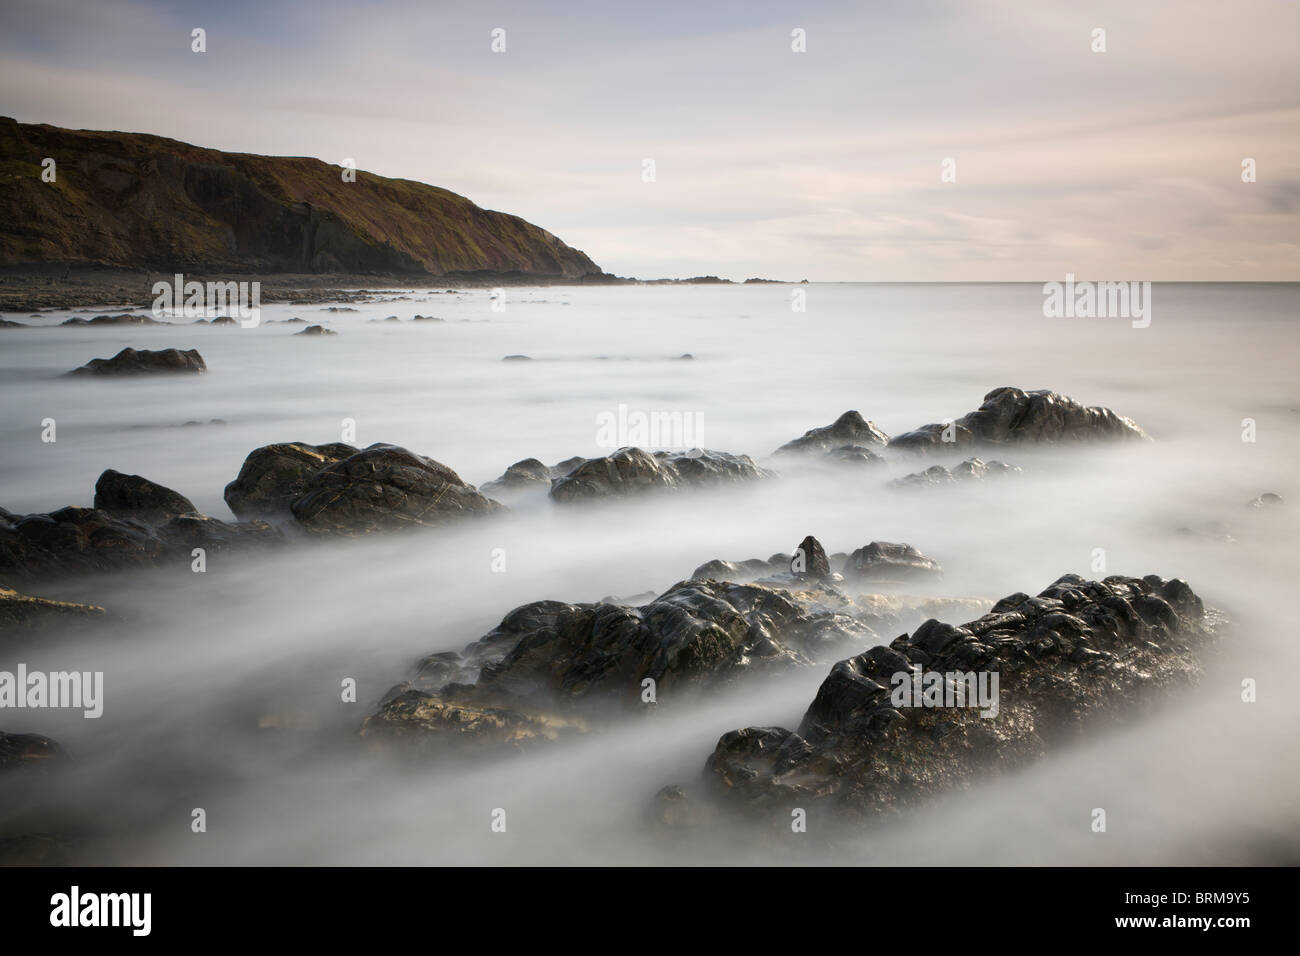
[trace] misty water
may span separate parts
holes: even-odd
[[[1155,285],[1149,328],[1116,319],[1045,319],[1041,285],[810,285],[800,313],[786,285],[562,287],[507,290],[505,311],[493,311],[488,291],[395,290],[343,313],[317,306],[264,305],[261,326],[57,327],[0,330],[0,505],[17,514],[88,504],[103,469],[139,474],[187,495],[203,513],[230,520],[221,492],[251,450],[274,441],[339,442],[345,418],[355,421],[355,445],[389,441],[441,461],[478,486],[520,459],[599,455],[597,417],[619,408],[698,415],[705,447],[751,455],[783,472],[780,481],[587,508],[557,508],[542,494],[514,502],[510,514],[419,533],[209,555],[205,574],[183,562],[145,572],[85,576],[29,591],[106,606],[110,622],[15,650],[0,643],[0,669],[104,671],[104,715],[95,721],[72,711],[5,711],[0,730],[48,734],[74,758],[58,775],[6,783],[0,794],[0,833],[79,832],[87,862],[192,864],[829,862],[848,863],[1227,863],[1300,861],[1300,768],[1293,739],[1300,703],[1291,687],[1300,657],[1295,599],[1300,406],[1294,285]],[[1016,774],[1000,776],[867,828],[848,829],[814,815],[805,834],[776,837],[726,825],[682,841],[647,825],[651,797],[666,783],[697,791],[704,763],[721,733],[748,725],[796,726],[832,662],[779,677],[744,679],[702,701],[663,700],[646,716],[613,721],[593,735],[521,755],[415,761],[371,746],[356,733],[362,720],[423,655],[463,648],[521,603],[546,598],[575,602],[662,592],[710,558],[739,560],[790,551],[808,533],[837,553],[877,540],[909,542],[944,565],[944,578],[911,593],[992,601],[1017,591],[1036,593],[1068,571],[1090,576],[1100,548],[1109,574],[1179,576],[1230,620],[1198,687]],[[855,408],[890,435],[966,413],[997,385],[1052,389],[1136,419],[1156,441],[1002,453],[1024,472],[1009,479],[909,491],[888,487],[889,478],[966,455],[898,460],[877,468],[794,469],[768,460],[776,447]],[[203,377],[79,381],[60,374],[127,346],[198,348],[210,368]],[[11,318],[48,327],[101,305]],[[298,337],[291,316],[328,325],[338,336]],[[1264,491],[1282,495],[1282,508],[1247,508]],[[339,682],[355,677],[360,700],[344,704]],[[1107,809],[1108,833],[1092,833],[1090,812]],[[206,809],[207,833],[190,832],[194,807]],[[1241,702],[1244,678],[1258,681],[1258,702]],[[507,833],[491,832],[493,809],[508,811]],[[57,442],[41,442],[45,418],[57,421]],[[1255,441],[1243,441],[1243,419],[1255,422]]]

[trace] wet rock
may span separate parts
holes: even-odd
[[[937,450],[982,445],[1047,444],[1065,442],[1119,440],[1144,440],[1150,437],[1134,422],[1104,407],[1087,407],[1070,398],[1048,390],[1026,391],[1012,387],[1001,387],[987,393],[980,408],[961,417],[949,425],[931,424],[894,437],[889,443],[891,448],[915,451]]]
[[[634,447],[626,447],[606,457],[587,460],[553,482],[550,493],[552,499],[563,503],[629,496],[657,490],[673,490],[689,487],[709,487],[775,477],[774,473],[759,467],[748,456],[696,449],[685,453],[658,452],[651,454]]]
[[[111,515],[122,518],[135,518],[150,524],[159,524],[179,515],[197,513],[197,509],[189,499],[178,493],[138,475],[128,475],[109,469],[101,474],[95,486],[94,507]]]
[[[724,734],[706,764],[705,778],[709,793],[723,805],[769,816],[777,808],[826,800],[834,810],[865,817],[915,804],[986,774],[1015,769],[1090,728],[1102,727],[1165,688],[1190,685],[1199,673],[1197,650],[1213,633],[1201,600],[1179,579],[1109,577],[1102,583],[1067,574],[1033,599],[1022,592],[1000,600],[989,613],[960,627],[928,621],[913,633],[834,665],[795,732],[779,727],[747,728]]]
[[[65,326],[142,325],[163,325],[172,323],[159,322],[150,315],[124,313],[113,315],[98,315],[91,319],[77,317],[70,318],[59,324]]]
[[[55,600],[25,594],[0,586],[0,639],[12,639],[27,636],[41,632],[103,620],[105,613],[103,607]]]
[[[358,448],[342,443],[332,443],[318,446],[300,442],[291,442],[260,447],[248,455],[236,479],[224,488],[224,500],[238,518],[290,517],[290,504],[307,490],[307,480],[317,471],[357,453]]]
[[[462,517],[491,514],[504,510],[503,506],[481,494],[445,465],[397,446],[376,444],[313,472],[304,483],[303,493],[292,502],[291,511],[301,526],[314,532],[349,535],[417,526],[434,526]]]
[[[553,479],[566,475],[574,467],[586,461],[581,458],[571,459],[554,467],[549,467],[536,458],[528,458],[513,464],[498,478],[483,484],[480,489],[486,494],[513,494],[535,489],[549,489]]]
[[[93,359],[85,365],[67,374],[77,376],[127,376],[145,374],[205,373],[207,366],[197,350],[182,351],[174,348],[156,351],[138,350],[127,347],[110,359]]]
[[[333,335],[338,334],[334,331],[319,325],[311,325],[294,334],[299,335],[316,336]]]
[[[1279,506],[1283,503],[1283,499],[1278,495],[1274,493],[1264,493],[1247,503],[1250,508],[1270,508]]]
[[[0,732],[0,773],[18,770],[47,769],[53,765],[67,760],[67,756],[60,745],[50,738],[36,734],[12,734]]]
[[[889,443],[889,437],[871,422],[864,419],[858,411],[846,411],[831,425],[809,430],[802,437],[792,440],[776,450],[775,455],[802,454],[823,455],[846,446],[860,446],[869,450],[869,446],[883,447]]]
[[[886,461],[883,457],[867,446],[853,444],[831,449],[823,457],[827,460],[840,463],[855,464],[878,464]]]
[[[513,610],[495,629],[457,655],[438,654],[422,662],[412,682],[395,688],[378,714],[367,722],[366,733],[379,733],[402,721],[417,732],[461,736],[467,720],[473,729],[482,719],[489,740],[535,739],[541,726],[577,727],[619,706],[635,711],[649,706],[646,680],[653,681],[654,702],[679,694],[696,694],[751,673],[809,665],[871,636],[870,630],[847,614],[824,610],[780,589],[715,581],[680,582],[644,606],[539,601]],[[450,713],[469,715],[451,722]]]
[[[801,578],[823,579],[830,576],[831,568],[823,546],[814,536],[808,535],[797,547],[792,557],[789,570],[795,576]]]
[[[709,580],[739,582],[750,581],[768,574],[789,568],[790,563],[789,559],[775,563],[760,559],[754,559],[738,562],[715,559],[700,566],[692,573],[691,580]]]
[[[413,321],[420,321],[441,322],[446,321],[439,317],[416,314],[413,317]]]
[[[851,553],[842,572],[847,580],[858,582],[869,581],[879,583],[941,577],[943,572],[940,565],[907,543],[872,542]]]
[[[996,460],[985,461],[977,457],[973,457],[962,462],[950,469],[941,465],[934,465],[924,470],[895,479],[891,484],[898,486],[910,487],[931,486],[990,477],[998,477],[1020,472],[1021,468]]]

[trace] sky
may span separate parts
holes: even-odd
[[[755,0],[475,0],[471,2],[187,2],[176,0],[6,0],[0,8],[0,113],[24,122],[153,133],[221,150],[354,161],[361,170],[438,185],[543,226],[617,275],[883,281],[1045,281],[1073,275],[1100,280],[1300,280],[1300,0],[860,0],[840,3]],[[193,29],[206,30],[206,53],[191,51]],[[505,51],[493,52],[493,30],[504,30]],[[1255,182],[1242,182],[1246,159],[1254,159]],[[805,52],[793,50],[795,30],[803,31]]]

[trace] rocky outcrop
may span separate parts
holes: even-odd
[[[985,461],[977,457],[973,457],[954,466],[950,469],[942,465],[934,465],[924,470],[895,479],[891,484],[900,487],[925,487],[948,484],[991,477],[1000,477],[1020,472],[1021,468],[996,460]]]
[[[50,738],[36,734],[12,734],[0,732],[0,772],[19,770],[44,769],[68,759],[61,745]]]
[[[357,453],[359,449],[344,443],[332,443],[318,446],[300,442],[292,442],[259,447],[247,456],[236,479],[224,488],[224,499],[234,514],[241,519],[289,517],[291,503],[306,491],[308,479],[317,471]]]
[[[67,374],[75,376],[126,376],[160,374],[194,374],[206,372],[207,366],[197,350],[179,350],[173,348],[155,351],[134,349],[129,347],[123,349],[111,359],[96,358]]]
[[[94,507],[113,516],[123,518],[135,518],[150,524],[159,524],[183,514],[197,513],[197,508],[187,498],[172,490],[137,475],[128,475],[109,469],[102,473],[95,486]]]
[[[814,536],[808,534],[796,548],[793,554],[789,570],[797,578],[813,580],[822,580],[831,577],[831,567],[824,548]]]
[[[113,315],[104,314],[88,319],[80,317],[72,317],[59,324],[63,326],[142,325],[160,325],[169,323],[160,322],[150,315],[142,314],[121,313]]]
[[[687,487],[711,487],[775,477],[775,473],[759,467],[748,456],[696,449],[690,452],[658,452],[651,454],[634,447],[624,447],[606,457],[588,460],[552,483],[550,494],[553,499],[562,503],[624,497],[652,491],[676,490]]]
[[[809,665],[870,637],[872,632],[848,613],[821,605],[813,596],[766,587],[714,581],[683,581],[640,608],[608,603],[578,604],[541,600],[508,613],[499,626],[459,654],[437,654],[421,662],[412,681],[394,688],[362,730],[366,736],[417,735],[427,742],[458,741],[481,732],[491,741],[519,744],[554,737],[549,729],[564,728],[565,733],[586,727],[609,707],[636,709],[675,695],[697,693],[753,672]]]
[[[787,443],[776,450],[775,455],[791,455],[795,454],[829,456],[845,460],[873,460],[878,457],[872,448],[882,448],[890,442],[889,437],[871,422],[864,419],[858,411],[845,411],[832,425],[809,430],[802,436]]]
[[[354,181],[344,181],[341,168],[311,158],[258,156],[205,149],[152,135],[63,129],[0,118],[0,152],[8,163],[5,189],[0,194],[0,265],[68,263],[214,275],[284,273],[365,273],[568,279],[602,276],[598,265],[550,233],[515,216],[482,209],[468,199],[438,187],[356,171]],[[57,183],[42,182],[42,162],[47,156],[57,161]]]
[[[504,510],[502,506],[460,479],[456,472],[438,462],[393,445],[375,444],[315,471],[305,480],[302,494],[291,503],[291,511],[298,524],[312,532],[349,535],[418,526],[431,526],[467,516],[492,514]]]
[[[536,458],[528,458],[512,464],[501,476],[480,486],[480,491],[490,495],[515,495],[533,490],[548,490],[553,480],[567,475],[579,466],[586,463],[589,459],[576,456],[549,467]]]
[[[1067,442],[1121,440],[1143,440],[1149,437],[1136,423],[1106,408],[1084,406],[1073,399],[1048,390],[1026,391],[1012,387],[1001,387],[987,393],[980,408],[963,416],[950,424],[930,424],[894,437],[889,443],[891,448],[913,451],[940,450],[985,445],[1049,444]]]
[[[767,814],[788,807],[823,801],[840,811],[866,816],[915,804],[982,775],[1011,769],[1043,755],[1056,744],[1152,698],[1160,690],[1190,683],[1199,673],[1198,649],[1213,632],[1201,601],[1182,580],[1111,577],[1100,583],[1067,574],[1034,598],[1020,592],[998,602],[989,613],[960,627],[930,621],[887,646],[878,646],[834,665],[795,732],[779,727],[751,727],[724,734],[705,766],[708,792],[727,806]]]

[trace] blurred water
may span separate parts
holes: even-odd
[[[115,622],[91,635],[0,654],[0,668],[105,670],[106,714],[97,722],[57,711],[6,711],[2,729],[53,735],[77,760],[54,794],[24,782],[0,790],[0,832],[88,827],[90,857],[113,862],[342,863],[761,861],[1123,863],[1269,862],[1297,857],[1299,778],[1291,732],[1300,709],[1287,687],[1296,662],[1296,451],[1300,425],[1295,287],[1280,285],[1156,285],[1151,327],[1135,330],[1125,319],[1044,319],[1039,285],[810,285],[805,313],[791,311],[791,286],[509,289],[505,312],[493,312],[487,292],[401,292],[343,314],[312,306],[264,306],[261,327],[76,327],[0,330],[0,505],[18,513],[89,504],[102,469],[142,474],[186,494],[203,512],[229,518],[220,493],[251,449],[274,441],[339,441],[342,419],[356,420],[356,444],[389,441],[437,459],[478,485],[525,456],[547,461],[598,453],[596,417],[618,407],[702,415],[706,446],[765,458],[778,445],[855,407],[890,434],[970,411],[993,386],[1048,387],[1135,418],[1157,439],[1149,445],[1004,454],[1026,471],[1013,480],[901,493],[886,480],[930,462],[787,477],[771,485],[557,513],[544,498],[521,502],[510,515],[433,533],[229,556],[210,555],[206,575],[183,566],[69,582],[44,593],[106,605]],[[808,532],[837,552],[878,540],[909,541],[944,564],[945,580],[924,593],[988,598],[1041,589],[1066,571],[1089,574],[1095,548],[1105,548],[1108,573],[1179,575],[1236,621],[1198,690],[1122,731],[860,834],[814,818],[807,835],[773,843],[727,829],[685,844],[656,837],[642,826],[647,801],[663,783],[694,784],[717,737],[736,726],[797,723],[827,668],[739,686],[702,704],[664,701],[653,716],[541,754],[476,764],[405,765],[359,747],[355,727],[419,656],[468,644],[520,603],[545,597],[574,601],[663,590],[710,558],[746,559],[789,550]],[[199,348],[211,371],[201,378],[111,381],[62,379],[60,373],[126,346]],[[337,329],[337,337],[294,337],[293,315]],[[1265,490],[1284,496],[1282,509],[1250,510],[1244,504]],[[1110,833],[1090,833],[1091,808],[1108,808]],[[190,833],[190,808],[208,810],[209,833]],[[1259,681],[1259,703],[1239,702],[1243,677]],[[339,701],[342,678],[358,679],[359,703]],[[490,812],[508,809],[508,833],[490,832]],[[5,317],[53,326],[70,313]],[[57,420],[57,443],[40,442],[43,418]],[[1242,442],[1242,419],[1256,420],[1257,442]],[[494,548],[505,549],[506,573],[491,571]],[[408,322],[417,312],[445,322]]]

